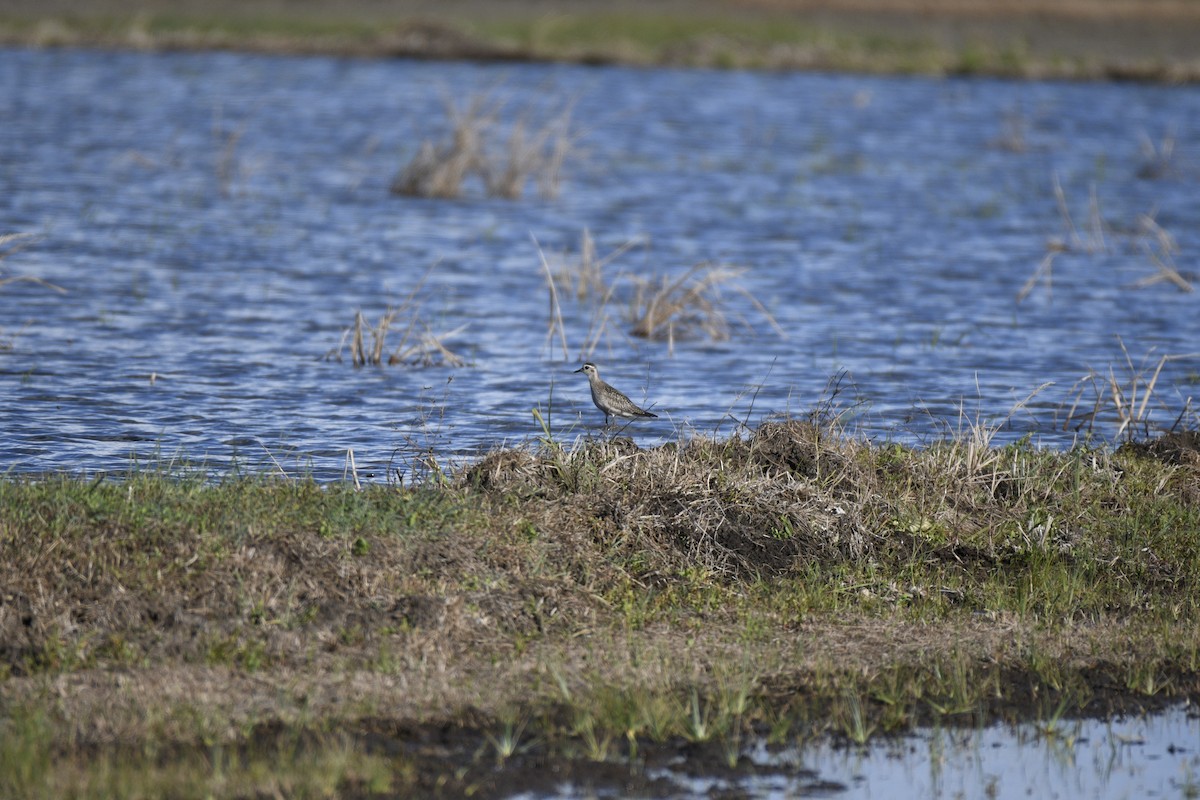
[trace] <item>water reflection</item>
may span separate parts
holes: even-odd
[[[647,777],[671,781],[678,789],[658,795],[664,798],[702,798],[732,796],[771,800],[794,797],[891,798],[898,800],[940,798],[1089,798],[1194,797],[1200,790],[1200,717],[1193,706],[1180,706],[1141,717],[1108,720],[1060,721],[1054,725],[995,725],[980,729],[924,729],[898,739],[878,740],[863,748],[823,742],[783,748],[768,748],[762,741],[742,753],[745,766],[736,777],[693,776],[669,769],[649,770]],[[587,792],[565,785],[549,798],[623,797],[617,788],[593,787]]]

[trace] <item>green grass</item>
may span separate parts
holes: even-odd
[[[318,485],[310,480],[238,475],[215,481],[181,469],[147,469],[105,479],[59,476],[0,480],[0,732],[0,785],[8,796],[172,796],[175,773],[221,797],[271,793],[283,774],[267,768],[278,742],[304,753],[289,797],[417,782],[448,769],[464,792],[500,761],[508,768],[546,757],[607,761],[686,741],[735,766],[747,736],[782,740],[829,735],[860,744],[921,722],[1050,719],[1199,695],[1200,478],[1193,467],[1152,456],[1161,449],[1042,451],[1023,443],[994,449],[979,430],[917,449],[860,442],[826,426],[794,421],[768,423],[746,436],[634,450],[618,439],[552,442],[497,453],[419,486]],[[380,760],[366,744],[381,724],[391,739],[422,728],[467,730],[474,741],[445,762]],[[51,757],[69,766],[47,779],[35,766]]]
[[[652,9],[635,13],[588,10],[546,14],[536,9],[517,8],[504,12],[464,14],[453,9],[419,15],[352,7],[339,14],[320,9],[283,15],[253,4],[248,6],[227,5],[205,13],[134,11],[102,5],[93,10],[46,8],[40,15],[0,13],[0,38],[37,44],[96,44],[139,47],[214,47],[293,52],[337,52],[388,55],[419,43],[431,31],[437,32],[428,46],[438,57],[560,59],[704,67],[838,69],[868,72],[1030,74],[1053,68],[1053,64],[1004,41],[986,45],[947,46],[927,37],[856,30],[854,25],[817,24],[786,13],[743,14],[733,10],[709,10],[687,15]],[[422,36],[407,39],[397,33],[416,28]]]

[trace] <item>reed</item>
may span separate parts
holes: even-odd
[[[631,334],[642,338],[667,341],[672,351],[676,339],[703,336],[717,341],[729,338],[731,330],[724,291],[728,290],[745,297],[781,338],[787,336],[770,313],[750,292],[735,282],[746,270],[701,262],[674,278],[663,276],[653,278],[629,277],[635,288],[628,309],[628,319],[632,323]],[[747,328],[752,327],[743,320]]]
[[[1178,173],[1178,169],[1175,163],[1175,148],[1176,138],[1173,130],[1167,130],[1157,145],[1144,130],[1139,133],[1139,147],[1142,158],[1142,162],[1136,172],[1138,178],[1149,180],[1156,180],[1170,177]]]
[[[1024,301],[1039,283],[1044,283],[1048,297],[1052,297],[1053,265],[1057,258],[1064,254],[1083,254],[1111,253],[1117,249],[1110,231],[1101,214],[1099,202],[1094,184],[1089,191],[1088,220],[1082,231],[1073,220],[1064,191],[1056,173],[1053,177],[1053,191],[1061,222],[1063,233],[1048,240],[1045,254],[1032,274],[1017,292],[1017,302]],[[1137,215],[1131,227],[1121,229],[1121,243],[1133,249],[1139,249],[1154,268],[1154,274],[1133,283],[1133,288],[1143,288],[1160,283],[1170,283],[1186,293],[1194,290],[1191,280],[1180,271],[1174,262],[1174,255],[1180,251],[1174,236],[1156,221],[1155,211]]]
[[[605,274],[613,262],[630,250],[647,242],[644,237],[636,237],[626,240],[603,256],[599,255],[595,240],[586,227],[581,235],[579,251],[573,255],[565,253],[548,256],[534,237],[550,301],[548,322],[547,347],[557,336],[563,358],[568,359],[568,348],[562,300],[574,299],[577,313],[587,316],[587,328],[577,354],[579,361],[590,358],[604,338],[611,333],[609,307],[619,288],[630,280],[627,272],[619,271],[610,278]]]
[[[441,365],[460,367],[466,365],[466,360],[447,346],[446,342],[465,331],[469,327],[466,323],[448,331],[436,332],[421,316],[422,301],[418,297],[431,273],[432,267],[397,306],[388,306],[374,325],[370,324],[361,310],[356,311],[354,320],[348,328],[344,329],[338,345],[325,354],[325,360],[343,361],[343,353],[348,347],[350,361],[355,367],[390,365],[430,366]],[[389,336],[394,333],[399,336],[399,342],[389,345]]]
[[[1159,378],[1164,368],[1171,362],[1200,359],[1200,352],[1180,354],[1163,354],[1154,362],[1151,349],[1136,365],[1122,339],[1117,337],[1123,358],[1123,371],[1112,365],[1102,372],[1092,369],[1071,388],[1069,407],[1065,404],[1063,429],[1094,433],[1097,421],[1110,418],[1115,426],[1114,440],[1130,442],[1136,438],[1149,436],[1152,431],[1175,431],[1194,414],[1189,397],[1170,426],[1158,425],[1154,418],[1155,411],[1166,411],[1166,405],[1154,398]],[[1092,399],[1089,407],[1084,399],[1089,393]]]
[[[0,262],[13,255],[23,250],[38,239],[34,233],[20,232],[0,235]],[[53,290],[60,293],[66,293],[67,289],[35,276],[24,275],[0,276],[0,287],[14,283],[23,282],[33,283]]]
[[[416,154],[394,179],[390,188],[392,193],[408,196],[453,199],[463,196],[467,181],[473,178],[480,182],[487,196],[519,200],[530,180],[534,182],[542,199],[554,199],[560,190],[563,166],[573,149],[575,140],[571,127],[572,103],[566,103],[561,110],[544,120],[537,119],[529,107],[520,110],[511,122],[504,121],[505,102],[486,94],[475,94],[461,106],[448,99],[444,104],[447,121],[447,133],[441,141],[423,140]]]

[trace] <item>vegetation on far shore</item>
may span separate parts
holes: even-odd
[[[736,769],[741,743],[760,737],[778,745],[828,735],[855,744],[920,723],[975,724],[998,718],[1032,720],[1051,732],[1062,718],[1200,698],[1200,437],[1193,431],[1120,447],[1046,451],[1021,443],[995,448],[985,427],[919,449],[860,441],[820,419],[777,421],[726,439],[697,438],[643,450],[624,437],[554,440],[496,452],[458,470],[431,469],[413,485],[319,485],[307,479],[232,474],[216,481],[188,468],[146,467],[123,476],[7,478],[0,482],[0,793],[7,797],[206,796],[307,796],[486,792],[498,767],[535,763],[636,764],[673,745],[703,749]],[[431,737],[443,744],[432,753],[410,746]]]
[[[837,14],[802,14],[781,4],[777,9],[707,1],[685,15],[669,4],[624,8],[619,11],[578,2],[549,13],[540,4],[425,5],[403,13],[355,3],[324,7],[318,2],[282,15],[274,4],[239,3],[214,6],[98,3],[85,5],[23,3],[0,14],[0,42],[40,46],[93,46],[159,50],[225,49],[286,53],[495,60],[543,60],[723,68],[828,70],[876,73],[997,75],[1036,78],[1123,79],[1178,82],[1200,80],[1200,64],[1188,55],[1163,51],[1162,36],[1200,26],[1200,16],[1187,6],[1158,3],[1136,15],[1133,21],[1151,26],[1148,33],[1138,33],[1128,24],[1127,10],[1100,1],[1081,11],[1048,4],[1041,10],[1039,33],[1048,26],[1063,35],[1030,37],[1027,26],[1007,24],[1027,18],[1027,7],[992,7],[989,17],[972,8],[946,7],[946,24],[930,27],[937,17],[918,5],[882,2],[876,14],[864,9]],[[1113,53],[1114,35],[1126,46]],[[1101,35],[1091,46],[1078,43]],[[1131,41],[1143,43],[1127,51]]]

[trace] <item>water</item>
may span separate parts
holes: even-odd
[[[1151,715],[1100,720],[1060,721],[1054,724],[995,725],[971,729],[922,729],[904,737],[874,743],[864,748],[836,745],[828,741],[772,750],[759,742],[743,753],[743,763],[753,763],[735,776],[711,777],[673,769],[647,770],[647,777],[672,783],[676,788],[656,796],[678,800],[730,796],[771,800],[795,797],[826,797],[840,800],[970,798],[1013,800],[1020,798],[1115,800],[1196,797],[1200,790],[1200,720],[1193,707],[1179,706]],[[562,785],[551,795],[519,795],[524,800],[545,797],[571,798],[631,796],[620,787]]]
[[[608,273],[676,274],[703,260],[745,267],[740,285],[767,307],[786,336],[776,335],[742,293],[726,291],[734,334],[726,341],[650,342],[629,337],[619,306],[594,354],[606,378],[661,416],[635,429],[643,446],[814,407],[831,377],[846,372],[840,401],[855,407],[858,430],[872,437],[922,441],[974,419],[999,423],[1032,391],[1051,383],[1009,419],[999,441],[1030,434],[1045,446],[1068,446],[1078,434],[1063,425],[1063,408],[1089,369],[1129,382],[1121,342],[1145,377],[1161,356],[1198,352],[1198,298],[1164,282],[1133,288],[1156,272],[1136,220],[1148,212],[1179,246],[1169,258],[1192,280],[1200,237],[1199,88],[604,68],[367,61],[212,53],[158,54],[0,49],[0,232],[35,232],[38,240],[0,263],[6,276],[31,275],[67,291],[26,282],[0,286],[0,468],[20,472],[109,470],[185,457],[220,472],[235,464],[339,478],[352,451],[360,473],[385,481],[427,447],[449,458],[536,436],[532,408],[552,409],[555,431],[570,438],[600,423],[577,368],[590,321],[588,307],[564,301],[567,357],[547,342],[547,291],[533,236],[550,256],[576,249],[586,227],[603,254],[636,237],[649,242],[617,258]],[[579,140],[558,199],[487,200],[473,185],[461,201],[390,196],[387,186],[423,137],[438,133],[446,100],[490,91],[516,109],[571,103]],[[447,343],[471,362],[464,368],[356,368],[327,359],[360,308],[370,320],[404,299],[430,268],[420,312],[436,332],[468,327]],[[1016,300],[1054,238],[1068,238],[1053,192],[1055,175],[1085,241],[1092,189],[1106,228],[1102,252],[1076,247],[1054,259],[1051,282]],[[1200,359],[1169,361],[1154,387],[1153,419],[1169,425],[1195,392]],[[1174,150],[1167,174],[1146,179],[1142,138]],[[1020,130],[1022,148],[1003,146]]]

